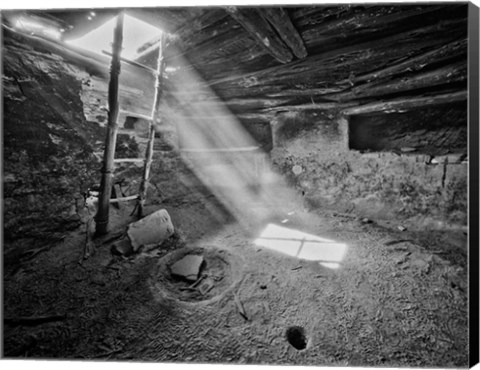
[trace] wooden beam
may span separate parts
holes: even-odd
[[[348,115],[354,115],[374,113],[378,112],[389,113],[399,113],[417,108],[445,104],[467,100],[468,94],[466,90],[452,93],[447,93],[433,96],[421,97],[415,97],[399,99],[376,103],[372,103],[356,107],[347,108],[342,111],[343,114]]]
[[[346,101],[391,94],[399,93],[411,90],[426,88],[430,88],[434,86],[443,85],[465,81],[465,84],[468,77],[467,72],[467,60],[465,60],[427,72],[414,74],[410,76],[402,77],[379,83],[375,82],[363,84],[353,88],[350,91],[332,95],[328,95],[328,99],[339,101]]]
[[[123,12],[117,16],[116,26],[114,30],[114,35],[112,49],[112,57],[110,73],[110,79],[108,91],[108,101],[109,107],[108,118],[107,135],[104,154],[100,190],[97,213],[95,217],[96,225],[96,235],[103,235],[108,232],[109,208],[111,193],[113,182],[114,160],[118,127],[117,121],[119,109],[118,104],[119,76],[121,65],[120,56],[122,47],[123,35]]]
[[[266,49],[266,51],[281,63],[288,63],[293,59],[293,55],[287,47],[277,35],[274,30],[270,25],[260,14],[257,9],[248,8],[227,7],[226,10],[248,33],[258,41],[260,45]]]
[[[435,49],[410,58],[406,60],[388,67],[356,77],[354,81],[359,82],[375,80],[406,72],[412,72],[420,70],[432,63],[436,63],[457,56],[466,55],[467,51],[467,38],[463,38],[460,40],[453,41]]]
[[[307,57],[307,51],[300,35],[285,10],[279,7],[258,8],[258,10],[263,17],[272,25],[285,43],[293,52],[296,57],[301,59]]]
[[[257,71],[233,75],[233,74],[210,81],[209,86],[213,87],[221,98],[228,98],[240,96],[236,92],[239,88],[250,96],[255,89],[263,89],[263,85],[271,89],[279,85],[296,85],[303,84],[300,90],[317,87],[316,85],[328,83],[336,86],[348,84],[349,71],[353,71],[355,75],[355,81],[368,80],[378,77],[376,73],[383,70],[387,60],[390,65],[401,58],[403,62],[406,56],[414,52],[421,53],[417,50],[436,49],[455,40],[448,32],[439,34],[436,25],[418,29],[410,30],[381,39],[367,41],[342,47],[305,58],[286,65],[279,65]],[[386,75],[401,73],[408,65],[403,64],[390,72],[385,70]],[[463,50],[462,46],[455,43],[452,52]],[[427,56],[427,61],[423,65],[428,65],[436,59]],[[448,50],[442,50],[443,60],[448,54]],[[279,91],[284,90],[286,86],[280,86]],[[404,62],[411,66],[410,59]],[[339,71],[344,71],[343,76],[339,75]],[[319,70],[318,65],[323,65]],[[450,54],[451,57],[458,54]],[[242,89],[246,86],[250,89]]]

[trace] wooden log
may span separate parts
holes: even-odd
[[[145,158],[145,163],[140,189],[138,205],[138,217],[142,219],[146,198],[151,165],[153,158],[153,152],[155,133],[155,127],[154,125],[159,117],[159,110],[162,92],[162,81],[165,68],[165,60],[163,54],[165,50],[166,40],[165,34],[162,34],[161,44],[157,61],[157,75],[152,113],[153,120],[149,122],[149,135]]]
[[[122,210],[123,208],[123,207],[120,201],[119,201],[123,196],[121,189],[121,187],[119,184],[115,184],[114,187],[114,191],[115,199],[117,200],[116,205],[118,208],[118,209]],[[110,203],[112,203],[112,199],[110,199]]]
[[[435,49],[410,58],[401,62],[397,63],[386,68],[358,76],[355,79],[356,82],[371,81],[371,80],[385,78],[400,73],[417,71],[432,63],[437,63],[456,56],[466,55],[467,51],[467,38],[461,38],[463,39],[453,41],[445,45],[442,45]]]
[[[378,35],[388,36],[403,32],[408,29],[427,27],[434,24],[440,29],[449,25],[447,21],[445,25],[439,23],[439,19],[446,21],[450,18],[467,17],[467,6],[452,5],[428,5],[421,7],[391,5],[387,6],[378,6],[365,9],[361,6],[353,6],[338,17],[333,17],[319,21],[314,26],[307,24],[303,25],[300,21],[299,27],[303,27],[302,38],[306,46],[311,49],[328,50],[335,46],[355,43],[361,40],[378,38]],[[305,22],[315,22],[315,18],[311,17]]]
[[[108,99],[109,107],[108,118],[107,135],[104,154],[100,190],[97,213],[95,217],[96,225],[96,235],[105,235],[108,231],[109,211],[109,207],[113,182],[114,158],[118,126],[117,122],[119,109],[118,104],[119,76],[121,66],[120,57],[122,47],[123,35],[123,13],[119,13],[117,17],[116,26],[114,30],[114,36],[112,48],[112,57],[110,75],[111,73],[108,91]]]
[[[404,60],[405,56],[420,50],[430,49],[440,47],[457,39],[449,34],[438,34],[436,25],[418,29],[410,30],[381,39],[367,41],[353,45],[345,46],[284,65],[280,65],[253,72],[230,76],[210,81],[209,85],[217,91],[221,90],[235,91],[235,86],[247,87],[251,88],[257,85],[269,85],[291,83],[302,84],[302,88],[314,88],[320,79],[322,84],[334,81],[338,84],[344,84],[349,75],[350,71],[354,71],[355,76],[362,76],[370,71],[384,69],[387,62],[391,64],[398,60]],[[335,71],[341,71],[342,66],[347,71],[344,78],[338,79],[339,76],[334,74]],[[247,94],[251,95],[252,89],[249,89]],[[320,70],[317,65],[323,65]],[[396,48],[391,48],[394,43]]]
[[[385,83],[367,83],[354,88],[349,92],[331,95],[327,95],[327,98],[339,101],[345,101],[377,96],[392,94],[411,90],[431,87],[450,83],[467,81],[467,60],[464,61],[458,62],[454,64],[431,71],[410,76],[394,79]]]
[[[416,108],[452,103],[467,100],[468,94],[466,90],[464,91],[459,91],[452,93],[448,93],[431,96],[406,98],[376,103],[372,103],[360,106],[347,108],[341,111],[344,115],[355,115],[381,112],[388,113],[396,113],[411,110]]]
[[[307,51],[303,41],[297,30],[291,21],[287,13],[281,7],[267,7],[257,9],[263,17],[274,27],[284,42],[293,52],[296,57],[301,59],[307,57]]]
[[[346,103],[342,103],[332,102],[330,103],[320,103],[304,104],[281,106],[264,109],[263,112],[270,113],[282,112],[287,111],[295,111],[316,110],[327,110],[342,109],[344,108],[358,105],[359,104],[354,102]]]
[[[275,32],[270,25],[260,14],[256,9],[246,8],[241,9],[234,7],[227,7],[226,10],[242,27],[264,47],[266,51],[281,63],[289,63],[293,58],[293,56],[289,50]]]

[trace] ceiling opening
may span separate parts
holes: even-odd
[[[122,57],[134,60],[139,54],[139,49],[145,44],[155,39],[159,38],[162,32],[160,29],[129,15],[125,14],[124,18],[122,50]],[[96,29],[77,39],[65,40],[68,44],[100,54],[104,51],[111,52],[111,47],[113,40],[113,31],[115,27],[117,17],[113,17]],[[95,13],[91,12],[89,17],[95,17]]]

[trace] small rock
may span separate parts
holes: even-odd
[[[403,231],[402,232],[406,230],[406,228],[400,225],[400,226],[397,227],[399,231]]]
[[[178,276],[194,282],[198,280],[199,272],[200,272],[200,268],[203,262],[203,256],[199,255],[188,254],[184,257],[176,262],[171,266],[171,271],[172,275]]]
[[[128,238],[125,238],[117,242],[112,245],[111,250],[112,254],[122,256],[127,256],[133,253],[133,248]]]
[[[413,152],[417,150],[416,148],[410,147],[404,147],[400,148],[400,151],[404,153]]]
[[[361,221],[362,223],[367,224],[374,222],[368,218],[363,218]]]
[[[296,175],[302,174],[303,170],[302,166],[298,165],[294,165],[292,168],[292,172]]]

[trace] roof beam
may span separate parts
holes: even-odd
[[[307,57],[307,52],[303,40],[288,15],[283,8],[277,7],[270,8],[259,8],[260,13],[275,29],[284,42],[293,52],[296,57],[301,59]]]
[[[288,63],[293,59],[293,55],[288,48],[278,36],[275,31],[265,18],[259,13],[257,9],[249,8],[226,7],[226,11],[248,32],[248,34],[255,38],[269,54],[282,63]]]
[[[355,107],[348,108],[343,110],[342,113],[346,115],[368,114],[377,112],[390,113],[402,112],[417,108],[424,108],[429,106],[440,105],[464,101],[466,102],[468,98],[468,94],[466,90],[457,91],[457,92],[441,94],[433,96],[405,98],[375,103],[371,103]]]

